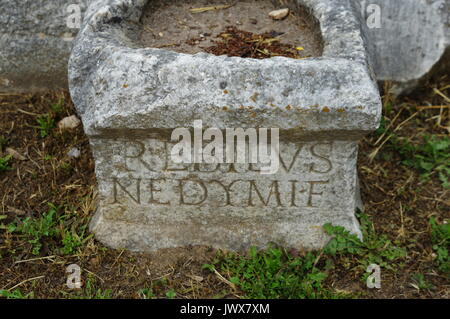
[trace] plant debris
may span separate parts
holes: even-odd
[[[237,3],[233,3],[233,4],[224,5],[220,5],[212,6],[207,7],[193,8],[189,10],[192,13],[199,13],[216,10],[227,9],[235,5]]]
[[[217,37],[221,40],[214,41],[215,45],[203,49],[207,52],[216,55],[223,55],[246,58],[262,59],[277,56],[282,56],[297,59],[307,58],[299,53],[304,50],[303,48],[281,43],[278,37],[283,34],[275,31],[268,32],[261,34],[257,34],[241,30],[233,26],[227,26],[225,31],[220,33]],[[197,43],[202,39],[191,39],[186,42],[187,44]]]

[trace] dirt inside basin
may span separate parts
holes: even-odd
[[[319,24],[304,8],[297,5],[295,1],[287,0],[245,0],[230,2],[222,0],[196,0],[192,1],[172,0],[152,0],[145,9],[141,19],[142,25],[140,37],[140,43],[144,47],[162,48],[182,53],[194,54],[201,52],[206,52],[217,55],[237,56],[244,58],[268,58],[276,56],[283,56],[298,59],[321,56],[323,48]],[[276,20],[268,15],[271,11],[289,8],[289,14],[282,19]]]

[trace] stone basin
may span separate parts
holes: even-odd
[[[371,68],[356,13],[347,0],[301,0],[288,3],[294,15],[303,17],[306,25],[305,30],[299,30],[298,43],[307,43],[312,57],[301,59],[275,57],[260,59],[222,56],[178,50],[146,39],[145,33],[152,17],[165,13],[151,11],[156,2],[139,0],[98,0],[92,2],[75,43],[69,65],[69,81],[71,94],[90,140],[95,160],[99,194],[97,211],[91,223],[91,229],[99,240],[112,247],[141,251],[192,245],[207,245],[219,248],[239,250],[252,246],[265,247],[271,243],[297,248],[312,249],[323,247],[328,237],[321,228],[326,222],[342,226],[361,237],[355,213],[356,206],[361,207],[356,171],[357,143],[364,135],[378,128],[381,112],[381,101]],[[195,120],[201,120],[204,128],[277,128],[280,136],[280,169],[272,175],[262,175],[252,164],[175,164],[170,160],[171,132],[177,128],[192,128]],[[203,6],[204,2],[192,1],[192,7]]]

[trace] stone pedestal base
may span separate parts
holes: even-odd
[[[96,163],[99,188],[99,208],[90,226],[98,239],[109,246],[139,251],[148,251],[164,248],[192,245],[209,245],[219,248],[237,250],[246,249],[252,246],[265,247],[272,242],[288,247],[315,249],[322,247],[328,238],[320,227],[327,223],[343,226],[355,234],[360,235],[358,223],[354,215],[358,200],[356,168],[357,146],[355,142],[339,141],[295,142],[280,142],[280,166],[277,174],[262,175],[257,164],[174,164],[170,159],[171,143],[156,139],[144,138],[140,139],[91,139]]]

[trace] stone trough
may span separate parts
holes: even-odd
[[[354,211],[360,204],[356,165],[359,139],[378,127],[381,113],[380,96],[371,69],[357,14],[348,0],[301,0],[288,3],[294,16],[302,17],[303,28],[298,29],[298,46],[305,42],[305,52],[314,46],[307,58],[297,59],[278,56],[264,59],[218,56],[203,52],[185,52],[160,41],[158,35],[182,38],[183,34],[174,35],[176,28],[164,27],[164,6],[155,9],[151,0],[98,0],[92,2],[75,43],[69,65],[69,81],[71,94],[90,140],[95,159],[98,188],[98,209],[91,223],[91,229],[99,240],[111,247],[142,251],[193,245],[204,245],[233,250],[246,249],[251,246],[266,247],[271,243],[297,248],[314,249],[322,247],[328,239],[321,226],[327,223],[343,226],[353,233],[361,235]],[[279,169],[272,174],[261,174],[258,164],[244,163],[191,164],[175,163],[170,155],[175,142],[170,139],[176,128],[192,128],[200,119],[203,129],[214,128],[224,132],[227,128],[258,129],[279,129]],[[236,22],[232,13],[224,9],[205,12],[211,20]],[[210,1],[190,1],[191,8],[206,6]],[[245,15],[241,15],[238,27],[246,28]],[[280,2],[256,1],[278,8]],[[190,24],[189,13],[181,21]],[[193,21],[203,21],[192,13]],[[262,29],[272,27],[259,22]],[[153,35],[144,34],[150,29]]]

